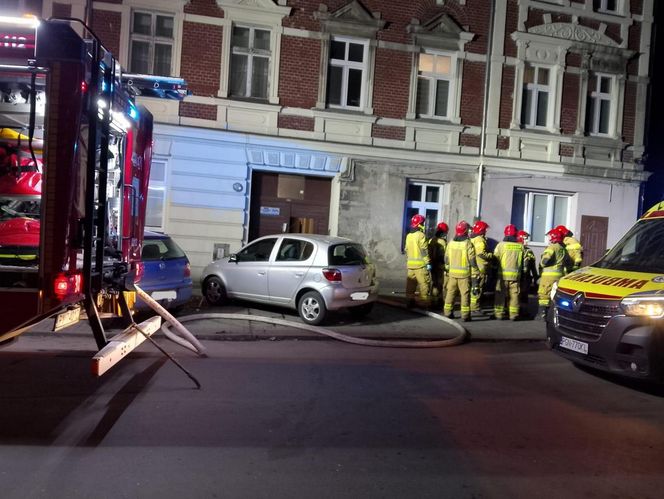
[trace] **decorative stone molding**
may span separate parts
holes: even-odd
[[[218,6],[225,10],[237,8],[246,11],[252,11],[259,12],[263,15],[270,14],[280,17],[279,18],[287,16],[290,14],[291,8],[286,6],[284,1],[280,0],[277,5],[273,0],[215,0]]]
[[[353,0],[352,2],[342,7],[331,13],[328,11],[328,7],[324,4],[320,4],[319,10],[314,12],[314,18],[321,22],[322,30],[325,32],[341,35],[358,36],[368,38],[375,38],[376,32],[384,27],[387,22],[380,18],[380,13],[371,13],[357,0]]]
[[[605,45],[615,47],[620,46],[616,42],[601,32],[588,27],[570,23],[551,23],[532,27],[528,31],[529,33],[536,34],[569,40],[575,42],[581,42]]]
[[[442,13],[421,25],[417,19],[413,19],[407,27],[407,32],[412,33],[415,44],[432,48],[455,51],[463,51],[466,43],[474,39],[475,35],[465,30],[454,21],[449,15]]]

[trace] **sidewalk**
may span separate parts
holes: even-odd
[[[248,341],[253,340],[331,340],[325,336],[298,328],[261,322],[226,318],[221,319],[187,320],[189,316],[214,313],[250,315],[285,320],[297,325],[303,324],[295,310],[238,302],[221,307],[211,307],[197,296],[180,317],[184,319],[184,326],[200,340]],[[441,320],[425,315],[422,310],[406,310],[405,297],[399,290],[385,290],[371,313],[364,320],[357,320],[345,311],[331,313],[324,327],[336,332],[359,338],[384,339],[420,339],[429,340],[454,338],[460,332],[445,319]],[[540,321],[529,320],[516,322],[488,320],[491,310],[487,308],[485,317],[474,318],[470,323],[455,320],[469,332],[471,341],[530,340],[545,340],[545,324]],[[87,335],[93,340],[89,325],[85,320],[58,333],[51,333],[53,320],[49,319],[39,324],[26,334]],[[119,330],[107,330],[108,337],[112,337]]]

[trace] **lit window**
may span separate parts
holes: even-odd
[[[450,55],[426,53],[422,53],[419,57],[417,93],[417,117],[430,117],[449,118],[452,114],[453,93],[456,59]]]
[[[151,74],[165,76],[170,76],[172,71],[174,28],[174,18],[170,15],[137,11],[133,11],[132,15],[130,49],[130,73]]]
[[[612,134],[612,113],[611,104],[613,84],[613,77],[602,75],[593,75],[590,80],[589,85],[589,97],[587,103],[587,120],[586,124],[587,132],[592,135],[608,135]]]
[[[368,43],[356,40],[341,38],[335,38],[331,41],[328,74],[327,101],[330,108],[341,108],[360,109],[364,107],[364,89],[366,76],[368,53]]]
[[[559,225],[569,226],[570,195],[557,193],[537,192],[518,189],[514,192],[513,201],[511,223],[531,233],[531,242],[545,244],[547,241],[546,234],[550,229]]]
[[[531,127],[546,127],[549,123],[549,108],[551,92],[550,84],[551,72],[549,68],[538,66],[526,65],[524,72],[523,89],[523,95],[521,117],[522,126]]]
[[[270,52],[271,32],[267,30],[242,26],[233,26],[230,78],[230,96],[237,97],[267,99],[271,50]]]
[[[420,214],[425,217],[425,226],[428,236],[432,236],[435,229],[438,223],[443,220],[443,209],[446,199],[446,192],[445,185],[439,184],[430,184],[421,182],[411,181],[407,187],[405,213],[404,232],[408,233],[410,221],[413,215]]]

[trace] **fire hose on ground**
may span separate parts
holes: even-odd
[[[453,346],[461,344],[466,340],[468,333],[462,326],[454,321],[436,313],[415,309],[413,311],[442,321],[454,327],[460,333],[453,338],[437,340],[392,340],[360,338],[339,333],[326,328],[276,318],[234,313],[216,313],[194,314],[176,319],[152,299],[148,300],[149,295],[137,287],[138,295],[147,302],[155,312],[159,313],[165,320],[161,330],[168,338],[182,346],[200,354],[204,353],[204,348],[193,335],[181,323],[199,320],[242,320],[267,323],[275,325],[291,327],[326,336],[337,340],[359,345],[368,346],[402,348],[436,348]],[[383,303],[396,306],[394,302],[383,300]],[[177,333],[171,332],[171,326]]]
[[[204,357],[206,356],[205,348],[192,333],[185,328],[181,323],[197,320],[242,320],[266,323],[296,328],[330,337],[337,340],[358,345],[367,346],[401,348],[437,348],[454,346],[461,344],[466,340],[468,333],[461,325],[446,317],[432,312],[416,309],[411,310],[447,323],[459,331],[458,335],[452,338],[439,340],[382,340],[353,337],[330,330],[322,327],[289,321],[275,318],[233,313],[214,313],[196,314],[182,317],[178,320],[173,316],[147,293],[138,286],[134,286],[138,296],[146,302],[150,308],[162,317],[165,321],[161,328],[166,337],[179,345],[192,351]],[[154,342],[147,333],[134,323],[134,327],[191,378],[200,389],[200,384],[197,379],[161,347]],[[393,306],[399,306],[398,303],[382,299],[383,303]],[[177,333],[170,330],[171,326]]]

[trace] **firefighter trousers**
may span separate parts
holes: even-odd
[[[443,266],[438,268],[434,268],[432,272],[432,297],[437,298],[444,304],[445,288],[445,274]]]
[[[461,308],[461,317],[465,319],[470,317],[470,285],[471,278],[469,277],[460,278],[447,276],[447,289],[445,294],[444,315],[449,316],[453,314],[455,300],[458,292],[460,294]]]
[[[499,279],[496,285],[494,311],[496,318],[500,319],[505,317],[506,308],[510,319],[516,319],[519,315],[519,304],[520,286],[519,281],[512,281]]]
[[[560,279],[560,276],[541,276],[538,289],[538,303],[540,307],[548,307],[550,303],[550,293],[554,283]]]
[[[480,303],[482,295],[484,291],[487,279],[486,275],[487,274],[483,272],[473,277],[477,279],[479,289],[479,293],[476,295],[471,294],[470,301],[470,307],[472,311],[480,311]]]
[[[430,293],[431,279],[429,271],[425,267],[414,269],[408,269],[407,274],[406,293],[406,297],[409,302],[415,301],[415,292],[419,287],[419,300],[423,306],[429,306],[430,300]]]

